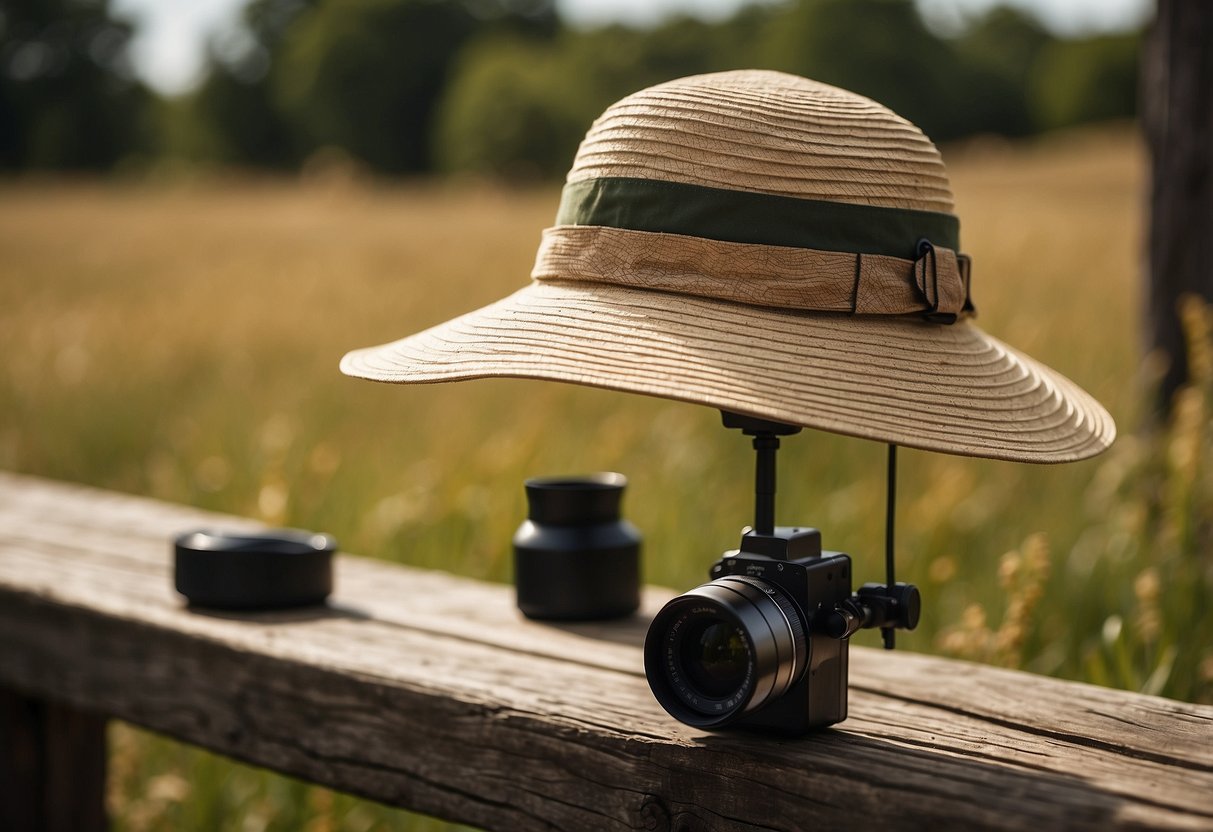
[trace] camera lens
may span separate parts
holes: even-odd
[[[776,587],[757,578],[730,575],[699,587],[669,602],[653,620],[644,645],[646,676],[657,700],[672,716],[695,727],[721,727],[779,698],[799,679],[807,665],[806,631],[797,607]]]
[[[719,698],[739,689],[745,680],[749,657],[743,633],[729,622],[722,620],[705,619],[695,623],[680,639],[680,660],[691,684],[709,696]]]

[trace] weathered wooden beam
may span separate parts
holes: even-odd
[[[395,805],[494,829],[685,829],[938,828],[1209,829],[1213,817],[1213,709],[936,658],[853,649],[851,717],[839,727],[799,740],[696,731],[671,720],[653,700],[644,681],[640,652],[645,616],[617,624],[552,626],[526,621],[514,610],[510,589],[343,555],[333,603],[323,610],[251,615],[204,614],[185,609],[170,588],[170,537],[187,527],[242,523],[152,501],[0,474],[0,685],[102,712],[247,761]],[[645,604],[650,614],[661,595],[653,591]]]

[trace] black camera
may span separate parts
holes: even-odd
[[[745,532],[739,550],[726,553],[711,569],[713,580],[669,602],[652,621],[643,655],[649,683],[658,701],[673,717],[695,727],[716,728],[732,724],[774,728],[795,733],[846,719],[847,642],[823,632],[821,610],[830,611],[851,597],[851,559],[845,554],[822,551],[819,531],[807,528],[779,528],[769,535]]]
[[[670,601],[651,622],[644,648],[645,673],[657,701],[677,720],[700,728],[747,727],[797,734],[839,722],[847,718],[848,638],[860,628],[880,627],[886,634],[886,646],[891,646],[893,628],[914,629],[919,618],[920,602],[916,587],[890,580],[885,584],[867,584],[852,594],[851,558],[844,553],[823,551],[820,531],[806,527],[774,527],[774,453],[779,444],[778,436],[796,433],[800,428],[727,413],[723,423],[750,434],[759,453],[755,527],[744,530],[739,549],[727,552],[710,570],[712,580]]]

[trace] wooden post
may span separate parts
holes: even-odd
[[[108,828],[104,802],[106,760],[105,719],[62,704],[28,697],[8,689],[0,689],[0,828],[9,832],[102,832]]]
[[[1146,347],[1163,353],[1170,361],[1159,392],[1160,411],[1167,413],[1173,394],[1188,378],[1187,356],[1176,306],[1180,296],[1191,292],[1213,302],[1213,46],[1213,3],[1188,0],[1158,0],[1156,18],[1145,41],[1142,65],[1141,115],[1152,162],[1151,211],[1148,244]]]

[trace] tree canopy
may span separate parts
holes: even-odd
[[[1134,117],[1139,34],[1061,40],[1024,12],[996,7],[953,37],[941,36],[922,21],[912,0],[802,0],[775,6],[749,6],[720,23],[678,17],[649,30],[614,26],[582,31],[561,25],[552,0],[251,0],[240,28],[211,43],[207,75],[199,88],[181,100],[159,103],[131,75],[127,58],[131,26],[113,17],[107,0],[10,0],[0,16],[0,164],[8,168],[107,168],[133,154],[162,155],[226,165],[295,170],[314,152],[336,150],[374,171],[389,174],[465,171],[505,177],[555,177],[563,173],[589,123],[611,102],[646,85],[690,74],[744,67],[772,68],[802,75],[869,95],[914,122],[937,142],[980,133],[1018,136],[1097,119]]]
[[[145,119],[149,94],[133,77],[127,58],[132,26],[112,16],[109,0],[6,0],[0,11],[0,168],[104,169],[113,165],[125,155],[146,146]]]

